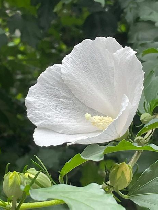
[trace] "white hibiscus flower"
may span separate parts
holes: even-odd
[[[94,40],[87,39],[75,46],[71,53],[64,58],[61,65],[54,65],[46,69],[39,77],[36,84],[30,88],[26,100],[28,118],[37,126],[34,133],[34,140],[37,145],[42,146],[59,145],[66,142],[71,143],[85,144],[102,143],[114,140],[125,134],[132,121],[138,107],[143,87],[143,81],[144,75],[141,64],[135,55],[135,51],[128,47],[123,48],[115,39],[110,37],[107,38],[99,37]]]

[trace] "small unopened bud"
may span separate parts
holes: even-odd
[[[34,184],[30,187],[34,189],[41,188],[46,188],[51,186],[52,185],[50,180],[47,175],[43,174],[45,173],[40,172],[37,177],[34,183]],[[28,169],[24,175],[25,179],[25,184],[23,185],[30,184],[33,179],[38,172],[36,169],[32,168]]]
[[[139,136],[135,138],[134,142],[136,142],[139,146],[143,146],[144,144],[144,138],[140,136]]]
[[[20,186],[22,183],[22,178],[21,174],[15,171],[13,172],[7,172],[9,173],[5,174],[3,184],[3,190],[6,196],[11,199],[14,200],[20,199],[23,193],[23,192],[20,187]]]
[[[146,124],[154,118],[154,116],[153,116],[148,113],[143,113],[140,118],[141,122],[144,124]]]
[[[110,184],[110,185],[114,187],[115,190],[121,190],[127,187],[131,181],[132,179],[132,170],[130,166],[124,162],[123,163],[117,164],[115,165],[111,171],[109,176]]]

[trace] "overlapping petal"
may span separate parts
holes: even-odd
[[[74,143],[76,141],[82,140],[93,137],[93,136],[97,136],[100,132],[94,132],[83,134],[77,134],[71,135],[60,133],[55,132],[52,130],[44,128],[38,128],[40,127],[36,128],[33,136],[34,138],[35,143],[40,146],[48,146],[53,145],[55,146],[60,145],[66,142],[70,143]]]
[[[127,119],[129,114],[129,110],[130,104],[129,100],[125,94],[122,99],[121,107],[122,107],[119,114],[115,120],[107,127],[107,129],[100,133],[91,137],[89,137],[86,139],[76,140],[75,143],[82,144],[87,144],[102,143],[111,141],[121,137],[123,135],[124,135],[127,130],[126,128],[125,133],[123,129],[126,123],[129,123],[127,129],[132,121],[128,122],[130,121],[127,122]]]
[[[47,70],[41,74],[38,80],[37,84],[36,84],[30,88],[28,94],[26,98],[26,102],[28,118],[34,123],[37,127],[50,129],[57,132],[62,133],[70,134],[79,133],[86,133],[95,131],[97,129],[86,121],[85,117],[85,113],[89,112],[95,114],[96,112],[86,106],[75,97],[74,96],[69,89],[64,83],[61,77],[61,65],[54,65],[54,66],[47,68]]]
[[[41,146],[58,145],[67,142],[71,143],[88,144],[109,142],[124,135],[131,123],[137,109],[143,88],[143,81],[144,75],[141,64],[135,55],[135,53],[131,48],[127,47],[123,48],[115,39],[99,37],[94,40],[85,40],[81,43],[75,46],[71,53],[64,58],[61,65],[54,65],[53,67],[49,67],[45,72],[41,74],[36,85],[30,88],[28,95],[26,99],[26,104],[29,118],[37,127],[34,134],[35,143]],[[88,121],[84,117],[86,113],[90,113],[92,115],[100,115],[112,117],[115,120],[103,131],[99,130]]]
[[[114,118],[118,115],[119,111],[118,103],[114,103],[116,97],[117,91],[116,87],[114,84],[114,76],[115,68],[113,56],[113,52],[122,48],[114,39],[108,38],[107,39],[103,38],[98,38],[94,41],[90,40],[85,40],[81,43],[75,46],[71,53],[64,58],[62,64],[62,76],[64,81],[78,99],[87,105],[87,106],[92,108],[105,115],[110,116]]]

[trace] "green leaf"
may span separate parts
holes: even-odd
[[[41,31],[38,25],[37,19],[30,15],[24,15],[16,14],[12,16],[11,16],[8,23],[9,28],[10,32],[10,33],[14,33],[16,29],[19,29],[21,32],[21,37],[22,41],[28,43],[30,46],[35,47],[36,47],[41,37]]]
[[[120,4],[120,6],[124,9],[125,13],[125,18],[128,23],[132,25],[134,21],[135,21],[138,16],[138,11],[139,7],[138,6],[138,2],[134,1],[130,1],[130,4],[129,1],[119,0]]]
[[[158,118],[155,118],[153,119],[148,123],[138,132],[137,136],[140,136],[145,133],[153,129],[154,129],[158,128]]]
[[[11,71],[7,68],[3,67],[1,67],[0,74],[0,81],[1,87],[5,88],[7,91],[12,85],[13,87],[13,75]]]
[[[96,161],[100,161],[104,159],[104,154],[107,154],[120,151],[134,150],[134,151],[138,150],[142,150],[153,151],[158,152],[158,146],[154,145],[154,144],[143,146],[137,146],[125,140],[122,140],[118,145],[114,146],[105,146],[107,147],[97,145],[97,144],[87,146],[84,151],[80,154],[78,154],[76,155],[65,164],[60,173],[59,179],[60,183],[63,183],[63,177],[67,174],[72,170],[78,166],[84,163],[88,160]]]
[[[140,194],[142,195],[132,196],[131,196],[130,200],[131,200],[138,205],[146,208],[152,210],[157,210],[158,208],[158,194]]]
[[[137,23],[136,23],[132,25],[130,30],[129,33],[129,40],[127,40],[131,43],[141,43],[145,42],[152,41],[158,37],[158,29],[154,24],[146,22],[139,22]]]
[[[150,103],[150,111],[152,114],[154,110],[158,105],[158,99],[153,99]]]
[[[154,209],[156,210],[158,207],[158,161],[155,162],[155,163],[151,165],[148,169],[146,169],[132,186],[129,191],[129,195],[131,200],[139,205],[150,209]]]
[[[80,9],[81,8],[87,8],[87,9],[90,13],[90,14],[101,11],[105,11],[104,10],[101,4],[93,0],[85,0],[87,1],[83,0],[80,0],[76,2]]]
[[[92,144],[92,145],[87,146],[81,154],[81,157],[87,160],[99,161],[104,159],[104,151],[106,147],[104,146],[100,146],[96,144]]]
[[[149,112],[147,111],[148,109],[148,105],[146,108],[147,102],[144,95],[144,91],[143,91],[141,96],[141,100],[140,98],[138,109],[141,114],[146,113],[144,112]],[[146,111],[146,109],[147,109],[147,110]],[[151,114],[152,114],[152,113],[151,112]]]
[[[0,35],[3,34],[5,34],[5,32],[1,27],[0,29]]]
[[[152,183],[154,180],[156,185],[158,185],[158,183],[156,184],[156,182],[158,178],[158,161],[157,161],[154,163],[148,168],[144,171],[138,179],[131,187],[129,191],[129,194],[130,196],[139,194],[150,193],[154,193],[158,194],[158,188],[154,187],[156,188],[151,189],[150,186],[154,184]],[[148,187],[149,189],[146,188]],[[145,190],[147,189],[148,191]]]
[[[0,48],[8,43],[8,39],[7,36],[3,33],[1,34],[0,35]]]
[[[58,199],[62,200],[69,206],[70,210],[95,210],[93,209],[105,210],[105,206],[107,210],[119,210],[124,209],[123,207],[117,204],[117,203],[111,194],[106,194],[104,191],[99,185],[93,183],[85,187],[77,187],[63,184],[57,185],[47,188],[32,190],[30,192],[31,197],[35,200],[43,201],[49,199]]]
[[[145,1],[147,2],[143,2],[143,5],[142,3],[139,11],[140,19],[144,21],[151,21],[155,22],[155,23],[157,27],[158,21],[158,2],[150,1]]]
[[[125,140],[123,140],[116,146],[107,146],[104,152],[104,154],[108,154],[109,153],[121,151],[132,150],[144,150],[153,151],[157,151],[158,153],[158,146],[154,145],[150,145],[146,146],[148,145],[141,147],[143,146],[137,146],[132,144],[132,143]]]
[[[72,170],[78,166],[82,164],[88,160],[83,159],[80,154],[77,154],[65,164],[60,173],[59,180],[62,184],[63,182],[63,177]]]
[[[103,8],[105,5],[105,0],[93,0],[96,2],[100,3],[102,6]]]
[[[155,76],[154,70],[153,72],[152,70],[146,78],[144,82],[144,94],[145,98],[147,101],[148,102],[152,101],[153,99],[157,99],[158,97],[158,76]]]
[[[51,21],[54,19],[52,18],[56,15],[53,13],[53,9],[55,5],[60,1],[58,0],[48,0],[46,1],[41,1],[40,7],[38,9],[38,18],[40,26],[46,31],[50,27]]]
[[[86,163],[82,166],[81,171],[82,175],[80,181],[83,187],[84,186],[85,186],[91,183],[103,184],[103,183],[105,179],[105,166],[102,170],[100,166],[101,165],[96,164],[96,163],[91,161],[90,163],[90,161]]]
[[[99,161],[104,159],[104,154],[107,154],[115,152],[122,151],[134,150],[134,151],[138,150],[142,150],[153,151],[158,152],[158,146],[154,145],[154,144],[143,146],[139,146],[135,145],[129,141],[123,140],[122,141],[117,144],[119,145],[113,146],[107,146],[105,147],[97,145],[98,144],[87,146],[87,148],[81,153],[81,157],[87,160]]]
[[[26,11],[29,15],[29,13],[32,14],[36,14],[36,8],[31,5],[32,1],[32,0],[23,1],[19,0],[13,0],[15,1],[10,0],[6,1],[8,2],[10,6],[15,7],[16,7],[18,11],[20,8],[23,12],[24,10],[26,14]]]
[[[149,48],[149,49],[144,50],[142,54],[142,56],[153,53],[158,53],[158,49],[153,48]]]

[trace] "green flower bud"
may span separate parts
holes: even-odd
[[[136,142],[139,146],[143,146],[144,144],[144,138],[140,136],[139,136],[135,138],[134,142]]]
[[[47,175],[43,174],[45,173],[40,172],[37,177],[34,183],[31,187],[31,188],[35,189],[42,188],[46,188],[51,186],[52,185],[50,180]],[[24,186],[25,185],[30,184],[30,183],[35,176],[38,172],[36,169],[32,168],[28,169],[24,175],[25,179],[24,183],[25,182]]]
[[[146,124],[154,118],[154,116],[152,116],[148,113],[143,113],[140,118],[140,119],[143,124]]]
[[[109,176],[110,184],[110,185],[114,187],[115,190],[121,190],[127,187],[131,181],[132,179],[133,173],[132,175],[132,170],[130,166],[124,162],[123,163],[117,164],[115,165],[111,171]]]
[[[9,173],[5,174],[3,184],[3,190],[5,194],[7,197],[13,199],[11,200],[15,200],[20,199],[23,193],[23,192],[20,187],[20,186],[22,183],[22,178],[21,174],[15,171],[13,172],[7,172]]]

